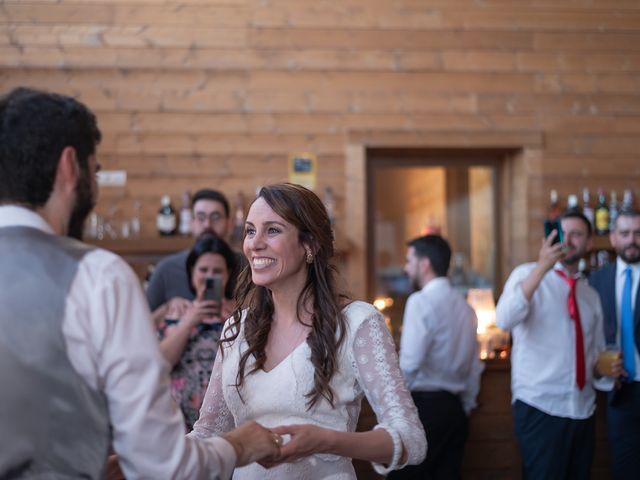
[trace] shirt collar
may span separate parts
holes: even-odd
[[[49,224],[44,219],[44,218],[34,211],[21,206],[11,205],[0,206],[0,227],[17,226],[29,227],[37,229],[50,234],[54,234],[55,233]]]
[[[431,290],[435,290],[449,285],[449,279],[446,277],[436,277],[428,282],[422,289],[423,292],[427,292]]]
[[[580,271],[575,274],[571,274],[559,260],[555,265],[554,264],[553,270],[559,270],[565,273],[566,276],[578,280],[582,277],[581,276]]]
[[[618,276],[625,275],[625,269],[630,266],[634,274],[635,277],[638,271],[640,273],[640,263],[629,264],[622,260],[620,256],[617,256],[616,263],[616,271]]]

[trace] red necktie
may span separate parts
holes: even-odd
[[[577,281],[575,278],[567,276],[562,270],[555,270],[557,274],[561,276],[566,281],[570,288],[570,292],[567,301],[569,314],[575,325],[576,349],[576,382],[579,389],[583,389],[585,382],[585,364],[584,353],[583,336],[580,317],[576,295],[576,285]]]

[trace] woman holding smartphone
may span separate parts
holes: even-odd
[[[192,430],[193,424],[197,419],[200,407],[208,385],[224,320],[231,316],[233,309],[232,295],[234,281],[237,274],[237,257],[228,244],[216,236],[206,235],[198,239],[189,254],[185,265],[190,281],[190,287],[197,297],[179,318],[166,318],[159,324],[160,351],[173,368],[171,372],[171,387],[172,395],[182,410],[188,431]]]

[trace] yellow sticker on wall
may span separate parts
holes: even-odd
[[[307,152],[302,152],[298,153],[293,153],[289,155],[289,182],[299,184],[311,190],[315,189],[316,183],[316,172],[317,158],[315,154]]]

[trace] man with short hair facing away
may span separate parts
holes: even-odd
[[[223,437],[202,440],[186,436],[184,421],[169,392],[168,364],[161,356],[138,279],[128,265],[117,255],[79,242],[85,220],[97,201],[96,174],[100,167],[96,157],[96,147],[101,137],[94,116],[84,105],[70,97],[20,87],[0,99],[0,320],[0,478],[69,478],[104,479],[109,445],[113,445],[127,479],[227,479],[235,467],[278,455],[281,439],[255,422],[247,422]]]
[[[180,317],[190,305],[195,296],[190,287],[190,282],[187,275],[186,261],[190,248],[165,257],[159,262],[153,271],[146,290],[146,295],[149,306],[153,313],[154,322],[157,323],[168,315],[174,318]],[[191,230],[193,238],[198,238],[203,234],[213,234],[226,241],[231,224],[229,203],[224,194],[216,190],[202,189],[196,192],[191,200],[192,210]]]
[[[600,375],[596,366],[597,355],[604,349],[604,338],[602,332],[602,310],[597,292],[579,275],[578,262],[591,248],[591,224],[580,212],[568,211],[561,216],[560,223],[564,239],[563,243],[553,243],[559,233],[555,230],[543,240],[537,262],[520,265],[509,276],[497,306],[497,326],[512,332],[513,342],[511,357],[512,409],[516,436],[523,463],[524,479],[589,479],[594,450],[595,422],[595,392],[593,386],[594,378]]]
[[[610,241],[617,254],[616,261],[592,274],[589,280],[591,284],[599,293],[603,308],[604,318],[604,334],[607,345],[615,345],[622,354],[623,361],[613,373],[615,379],[607,377],[607,382],[596,383],[597,387],[609,391],[608,397],[607,414],[608,440],[611,453],[613,478],[617,480],[637,478],[640,473],[640,324],[640,298],[638,294],[640,286],[640,212],[632,209],[621,210],[614,223],[614,227],[610,235]]]
[[[447,241],[439,235],[426,235],[408,242],[405,271],[414,288],[418,290],[409,297],[405,307],[400,348],[400,367],[417,408],[427,436],[428,448],[426,459],[422,464],[405,468],[389,475],[389,479],[436,479],[449,480],[460,478],[460,471],[468,429],[468,415],[475,406],[480,384],[480,379],[484,366],[480,359],[477,338],[477,317],[462,295],[452,287],[447,277],[451,256],[451,250]]]

